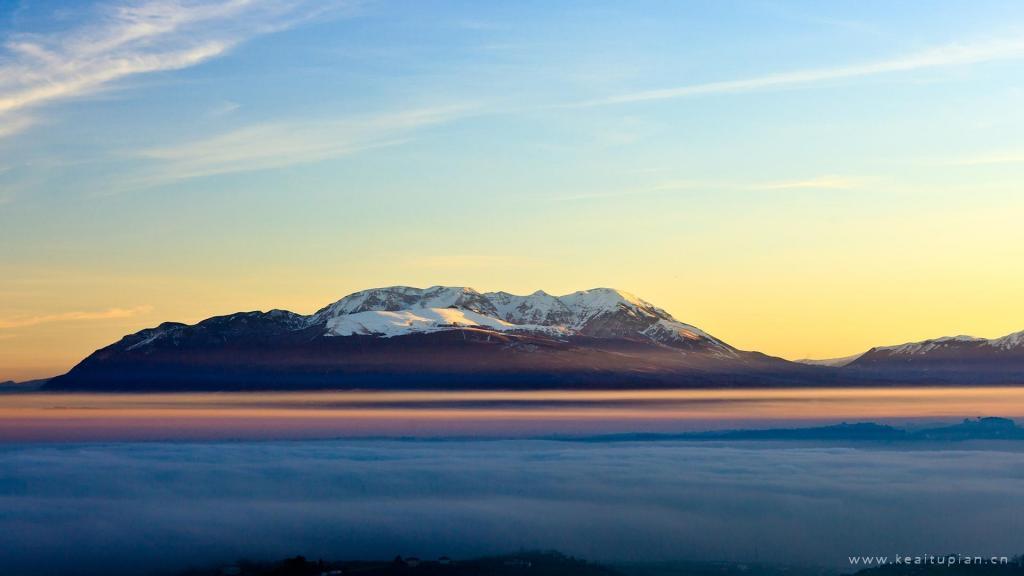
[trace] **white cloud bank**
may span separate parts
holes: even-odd
[[[323,442],[132,443],[0,446],[0,533],[6,535],[0,562],[7,572],[29,576],[62,573],[115,575],[171,571],[191,565],[214,565],[244,557],[279,559],[299,553],[314,558],[390,558],[397,554],[456,558],[528,548],[551,548],[597,560],[685,559],[819,563],[846,569],[848,555],[949,553],[1019,554],[1020,507],[1024,500],[1024,454],[1008,444],[994,449],[913,449],[868,445],[855,447],[760,444],[692,444],[673,442],[590,444],[533,441],[413,442],[339,440]]]

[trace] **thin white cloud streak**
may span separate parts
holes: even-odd
[[[750,183],[703,181],[668,181],[641,188],[583,193],[553,197],[551,200],[557,202],[583,201],[659,194],[677,191],[701,191],[705,192],[713,190],[731,192],[758,191],[813,190],[846,190],[860,188],[864,183],[865,179],[840,176],[821,176],[806,179]]]
[[[11,329],[31,327],[43,324],[85,321],[97,321],[128,318],[148,313],[152,310],[152,306],[145,305],[131,308],[112,308],[100,311],[74,311],[61,313],[0,319],[0,329]]]
[[[994,153],[988,155],[971,157],[953,161],[948,163],[949,165],[960,166],[978,166],[1008,164],[1020,164],[1024,163],[1024,151],[1011,151],[1009,152]]]
[[[208,113],[211,117],[219,117],[234,113],[242,107],[239,103],[232,101],[224,101],[211,109]]]
[[[762,183],[749,186],[748,189],[753,190],[785,190],[808,189],[850,189],[858,187],[862,184],[860,179],[837,176],[824,176],[809,179]]]
[[[201,140],[141,151],[138,156],[154,163],[153,169],[123,182],[121,189],[145,188],[198,177],[272,169],[320,161],[381,147],[396,145],[408,141],[416,130],[457,120],[471,112],[466,106],[435,107],[338,121],[318,122],[279,122],[251,126]]]
[[[641,91],[575,103],[568,107],[587,107],[675,99],[706,95],[738,93],[812,85],[835,80],[858,78],[894,73],[974,64],[1002,60],[1024,59],[1024,40],[1014,39],[976,44],[951,44],[887,60],[862,64],[779,73],[743,79],[695,84],[671,88]]]
[[[188,68],[222,55],[237,44],[253,36],[287,27],[336,3],[313,3],[308,0],[228,0],[211,4],[186,0],[151,0],[143,3],[109,5],[102,9],[95,20],[68,31],[50,34],[17,33],[5,41],[6,54],[0,53],[0,139],[21,132],[34,121],[36,116],[25,111],[49,104],[90,95],[110,87],[120,80],[140,74]]]
[[[579,201],[634,196],[639,196],[674,191],[719,188],[723,185],[708,182],[688,181],[669,181],[642,188],[622,190],[588,192],[552,197],[551,201],[564,202]]]
[[[454,270],[461,271],[467,269],[496,269],[519,268],[534,268],[545,265],[544,261],[535,258],[525,257],[504,256],[484,254],[451,254],[445,255],[410,258],[405,260],[405,267],[432,270]]]

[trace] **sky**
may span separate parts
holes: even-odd
[[[783,2],[761,1],[512,2],[285,0],[52,2],[0,0],[0,380],[53,376],[122,335],[169,320],[190,322],[242,310],[283,308],[307,314],[356,290],[387,285],[459,285],[489,291],[565,293],[604,285],[630,291],[739,348],[792,358],[845,356],[875,346],[954,334],[994,337],[1024,329],[1024,193],[1024,5],[1018,2]]]

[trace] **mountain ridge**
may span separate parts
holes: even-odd
[[[423,329],[443,327],[456,323],[467,325],[471,322],[494,329],[547,331],[539,327],[560,329],[567,334],[598,335],[631,335],[651,328],[660,323],[660,327],[646,335],[660,342],[677,342],[680,338],[693,341],[705,341],[727,354],[731,347],[696,327],[678,321],[665,311],[627,292],[609,288],[596,288],[578,291],[561,296],[554,296],[540,290],[524,296],[503,292],[481,293],[469,287],[434,286],[423,289],[405,286],[391,286],[360,291],[347,296],[321,309],[309,317],[312,324],[361,313],[377,313],[433,310],[432,318],[419,322],[409,313],[396,318],[383,314],[373,314],[363,318],[375,321],[383,336],[407,333],[393,328],[404,323],[413,328]],[[600,322],[603,316],[621,311],[635,320],[626,326],[609,326],[607,322]],[[436,311],[451,308],[472,312],[463,321]],[[340,335],[358,333],[356,327],[344,326],[349,332]],[[374,334],[370,327],[363,324],[365,334]],[[388,318],[393,320],[391,330],[386,330]],[[495,318],[499,323],[487,321]]]
[[[852,365],[862,358],[869,355],[892,358],[916,356],[924,356],[932,352],[955,348],[975,348],[984,349],[991,348],[997,353],[1001,351],[1015,351],[1019,349],[1024,349],[1024,331],[1018,331],[1004,336],[993,338],[984,338],[967,335],[944,336],[892,345],[875,346],[863,352],[842,357],[821,359],[800,359],[795,361],[811,365],[836,366]]]
[[[906,379],[919,380],[937,384],[1001,384],[1024,383],[1024,330],[995,338],[980,338],[966,335],[946,336],[894,345],[876,346],[864,352],[841,358],[817,360],[797,360],[804,364],[839,368],[849,375],[864,379],[883,377],[894,380]]]
[[[242,312],[212,317],[192,325],[169,322],[128,335],[90,355],[66,374],[49,381],[47,389],[114,389],[118,390],[318,388],[465,387],[521,386],[668,387],[696,385],[778,384],[784,372],[804,373],[806,368],[758,353],[740,351],[694,326],[679,321],[663,309],[625,291],[601,287],[554,296],[540,290],[525,296],[501,292],[482,293],[467,287],[434,286],[427,288],[393,286],[354,292],[307,316],[284,310]]]
[[[47,390],[211,390],[349,388],[539,388],[548,387],[637,388],[1024,383],[1024,331],[989,340],[966,337],[947,337],[896,346],[875,347],[856,357],[801,363],[738,349],[628,292],[600,287],[557,296],[539,290],[527,295],[479,291],[461,286],[394,286],[358,291],[306,315],[278,309],[215,316],[194,324],[168,322],[130,334],[90,355],[68,372],[46,383]]]

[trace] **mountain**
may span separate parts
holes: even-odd
[[[735,357],[735,349],[694,327],[677,321],[665,311],[626,292],[605,288],[580,291],[557,298],[539,290],[528,296],[518,296],[503,292],[481,294],[472,289],[435,286],[427,289],[396,287],[368,290],[352,294],[322,309],[307,319],[308,326],[326,326],[326,333],[332,336],[371,335],[388,337],[450,329],[454,327],[474,327],[501,333],[540,334],[552,336],[586,336],[598,338],[621,338],[647,340],[685,349],[697,350]]]
[[[307,316],[281,310],[245,312],[211,318],[192,325],[170,322],[132,334],[90,355],[66,374],[48,381],[47,390],[214,390],[352,388],[479,388],[755,386],[810,383],[830,373],[754,352],[741,351],[632,294],[604,287],[555,296],[539,291],[524,297],[503,292],[481,293],[470,288],[436,286],[424,289],[397,286],[356,292]]]
[[[877,348],[853,357],[801,364],[737,349],[694,326],[679,321],[664,310],[627,292],[602,287],[556,296],[539,291],[524,296],[501,292],[480,293],[470,288],[436,286],[425,289],[397,286],[355,292],[307,316],[283,310],[244,312],[210,318],[193,325],[170,322],[132,334],[90,355],[66,374],[45,382],[46,390],[115,390],[138,391],[181,390],[494,388],[646,388],[934,384],[1024,384],[1024,332],[990,340],[961,336]]]
[[[850,363],[861,366],[882,363],[907,363],[947,361],[958,362],[980,361],[985,362],[1014,361],[1024,360],[1024,331],[993,339],[978,338],[965,335],[939,338],[893,346],[874,347]]]
[[[850,377],[865,379],[880,377],[895,381],[968,384],[1004,384],[1024,382],[1024,331],[998,338],[988,339],[962,335],[938,338],[892,346],[875,347],[859,355],[829,360],[801,360],[802,363],[839,367]]]
[[[0,382],[0,394],[9,393],[16,393],[39,390],[45,385],[48,380],[44,378],[18,382],[11,380]]]
[[[1000,417],[978,417],[965,419],[958,424],[931,426],[915,429],[904,429],[872,422],[844,423],[833,425],[792,428],[769,428],[670,433],[645,432],[637,433],[622,433],[576,436],[551,436],[556,439],[567,441],[592,442],[623,442],[679,440],[696,441],[749,440],[786,441],[836,441],[907,442],[930,441],[955,442],[981,440],[1024,440],[1024,428],[1018,426],[1014,420]]]

